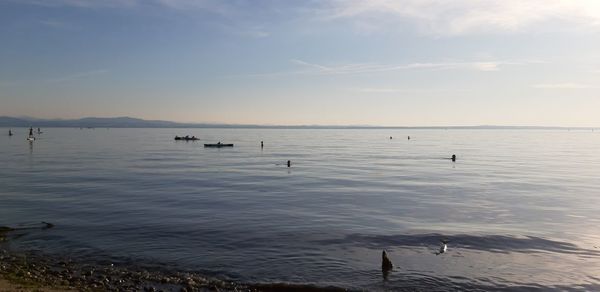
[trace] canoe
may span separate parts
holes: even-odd
[[[178,140],[187,141],[196,141],[201,139],[198,138],[191,138],[179,137],[175,137],[175,140],[180,141]]]
[[[204,147],[213,147],[217,148],[226,147],[232,147],[235,145],[233,144],[204,144]]]

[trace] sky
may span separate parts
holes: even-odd
[[[123,116],[184,122],[280,125],[317,125],[444,126],[477,125],[600,126],[600,0],[396,0],[0,0],[0,115],[46,118],[114,117]]]

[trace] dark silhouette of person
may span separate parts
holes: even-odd
[[[390,135],[389,139],[393,139],[392,135],[391,137]]]
[[[13,134],[10,128],[9,130],[9,136],[12,136]]]
[[[409,135],[407,139],[410,140],[411,139]]]
[[[453,154],[451,158],[451,159],[454,163],[456,160],[456,155]]]
[[[382,262],[381,267],[384,280],[385,279],[389,278],[388,277],[389,272],[393,269],[393,265],[391,261],[388,257],[387,254],[384,249],[384,251],[382,253]]]
[[[29,136],[32,137],[33,135],[33,129],[34,128],[30,127],[29,132]]]
[[[289,159],[287,162],[287,167],[291,167],[291,162]]]
[[[264,146],[264,144],[262,140],[261,142],[261,148],[265,147]]]

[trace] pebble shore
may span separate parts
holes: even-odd
[[[36,286],[61,289],[83,291],[180,291],[184,292],[191,291],[259,291],[253,288],[215,279],[211,279],[192,273],[155,271],[141,268],[137,269],[132,267],[121,267],[110,264],[84,264],[68,260],[60,260],[43,257],[33,254],[13,254],[4,249],[0,251],[0,275],[5,279],[13,283],[25,284],[32,287]]]
[[[198,273],[171,270],[162,268],[150,268],[133,265],[121,265],[110,263],[94,263],[84,262],[42,254],[38,252],[28,252],[14,251],[9,248],[5,236],[11,230],[0,230],[0,292],[9,291],[32,291],[51,292],[74,291],[150,291],[154,292],[163,291],[183,292],[210,291],[245,291],[249,292],[294,291],[348,291],[337,287],[319,287],[311,285],[276,283],[248,284],[238,283],[207,277]]]

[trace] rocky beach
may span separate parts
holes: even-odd
[[[170,270],[163,267],[144,267],[133,264],[125,265],[116,265],[107,261],[100,260],[93,263],[80,261],[69,258],[59,257],[34,251],[18,251],[12,249],[10,240],[14,232],[19,231],[12,228],[0,226],[0,292],[9,291],[37,291],[50,292],[73,291],[179,291],[183,292],[194,291],[315,291],[346,291],[335,287],[317,287],[309,285],[293,285],[282,283],[242,284],[206,276],[193,272]],[[42,228],[52,228],[51,224],[43,222]]]

